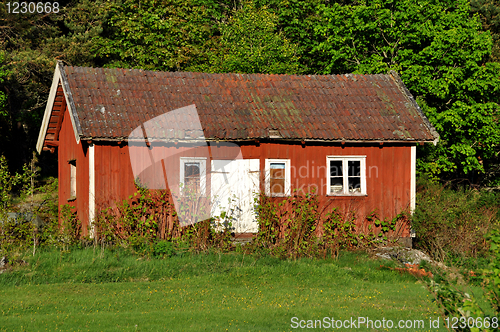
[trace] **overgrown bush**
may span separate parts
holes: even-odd
[[[399,215],[393,220],[380,220],[374,211],[364,219],[368,226],[368,232],[362,232],[356,225],[356,213],[352,211],[341,211],[337,208],[326,205],[321,205],[316,194],[301,194],[295,192],[290,196],[282,199],[270,198],[261,193],[256,199],[257,213],[259,226],[259,230],[254,247],[267,249],[271,254],[281,257],[294,258],[306,256],[311,257],[323,257],[330,256],[335,257],[340,249],[349,249],[365,247],[371,245],[395,241],[400,234],[396,231],[402,229],[402,225],[408,222],[406,214]]]
[[[138,191],[127,199],[117,206],[102,210],[94,224],[95,241],[129,247],[142,254],[154,255],[158,252],[161,241],[173,241],[178,244],[186,243],[191,250],[198,251],[204,251],[210,248],[229,249],[231,246],[229,229],[224,229],[220,232],[216,230],[213,219],[209,219],[186,226],[180,226],[169,191],[153,190],[138,187]]]
[[[457,191],[446,188],[439,184],[434,183],[422,177],[417,184],[418,189],[416,210],[413,216],[413,227],[416,233],[416,247],[425,251],[434,259],[440,261],[454,261],[461,264],[473,258],[487,254],[488,246],[485,236],[492,229],[498,227],[499,223],[500,195],[495,193],[472,190]]]
[[[481,271],[482,278],[483,284],[485,290],[485,294],[498,317],[500,312],[500,231],[497,229],[493,229],[487,236],[487,238],[490,242],[490,250],[491,260],[489,266]]]
[[[36,228],[32,221],[32,218],[18,217],[20,218],[7,218],[6,214],[4,219],[0,224],[0,258],[4,256],[17,256],[22,252],[36,244],[34,243],[36,235]]]
[[[13,175],[9,171],[6,158],[4,156],[0,156],[0,219],[4,219],[7,212],[10,208],[12,203],[12,192],[14,187],[19,184],[22,180],[22,176],[17,173]]]
[[[160,257],[170,257],[174,255],[175,253],[175,246],[173,242],[164,240],[160,240],[153,245],[153,256]]]
[[[32,248],[34,253],[39,245],[48,241],[59,231],[58,218],[58,205],[57,201],[58,181],[53,178],[46,180],[46,184],[37,187],[37,180],[39,169],[36,164],[37,160],[35,154],[30,163],[23,166],[23,173],[11,175],[7,167],[7,163],[4,157],[0,156],[0,256],[9,255],[11,260],[13,256],[19,256],[28,248]],[[15,213],[9,217],[9,212]]]

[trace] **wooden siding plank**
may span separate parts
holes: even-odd
[[[366,146],[342,145],[338,144],[333,146],[308,144],[303,147],[299,144],[260,143],[259,145],[245,144],[241,146],[242,156],[246,159],[260,159],[261,183],[261,190],[264,190],[263,178],[266,159],[290,159],[296,175],[291,178],[292,188],[302,187],[307,193],[311,184],[317,185],[319,198],[322,204],[330,204],[329,208],[337,206],[345,210],[353,209],[357,211],[358,219],[356,223],[363,228],[368,227],[363,222],[366,215],[376,208],[380,218],[392,218],[409,204],[409,188],[410,146],[392,146],[386,143],[381,149],[378,145]],[[109,144],[99,141],[95,147],[95,157],[96,209],[113,206],[135,192],[134,177],[130,163],[129,150],[128,145]],[[367,196],[359,197],[326,197],[326,155],[366,155],[366,176]],[[60,141],[72,138],[74,146],[70,149],[61,145],[59,149],[60,157],[60,199],[68,199],[64,187],[68,181],[65,168],[72,149],[83,148],[76,144],[69,117],[65,117],[61,128]],[[205,156],[207,149],[189,150],[182,147],[169,148],[180,156]],[[88,200],[78,205],[78,210],[88,211]],[[168,171],[179,172],[179,163],[173,163]],[[82,173],[82,179],[87,185],[81,188],[88,190],[88,174]],[[164,181],[163,170],[158,162],[159,180]],[[302,166],[302,174],[298,173]],[[217,150],[213,148],[212,155]]]

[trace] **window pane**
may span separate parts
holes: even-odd
[[[285,192],[285,163],[270,163],[270,193],[273,194],[284,194]]]
[[[198,191],[198,189],[200,186],[200,179],[198,178],[186,178],[185,184],[186,188],[189,188],[193,190]]]
[[[185,163],[184,166],[184,184],[185,186],[184,191],[187,193],[193,193],[197,194],[199,192],[200,188],[200,163]]]
[[[285,169],[271,169],[270,171],[270,175],[271,179],[284,179],[285,177]]]
[[[356,193],[361,192],[361,178],[359,177],[350,177],[348,178],[349,188],[349,192],[352,193]]]
[[[359,160],[357,161],[348,161],[348,176],[360,176],[360,162]]]
[[[343,161],[339,160],[332,161],[334,160],[330,161],[330,176],[333,177],[339,177],[343,176],[342,162]]]
[[[199,178],[200,176],[200,164],[198,163],[185,163],[184,166],[184,170],[185,178],[190,178],[195,177]]]
[[[76,195],[76,163],[71,163],[70,165],[71,169],[70,180],[70,197],[75,197]]]
[[[271,194],[283,194],[285,193],[284,188],[285,180],[283,179],[271,178],[270,181],[270,190]]]
[[[270,163],[270,169],[283,169],[284,171],[285,167],[285,163]]]
[[[331,177],[330,182],[331,189],[330,187],[331,194],[332,193],[341,193],[343,190],[343,178],[341,177]]]

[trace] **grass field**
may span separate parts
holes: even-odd
[[[411,276],[380,268],[381,261],[369,259],[366,254],[345,252],[337,260],[310,260],[284,261],[269,257],[255,257],[238,253],[186,255],[163,259],[140,260],[125,251],[80,249],[64,254],[58,251],[41,252],[31,258],[28,265],[0,275],[0,331],[7,331],[266,331],[291,331],[303,320],[302,326],[307,326],[308,320],[322,320],[322,329],[316,321],[316,330],[325,330],[324,317],[342,320],[367,316],[371,320],[391,319],[396,326],[399,320],[424,320],[424,328],[392,329],[405,331],[410,330],[437,331],[429,327],[429,319],[438,319],[439,312],[424,284]],[[357,324],[357,331],[374,330],[381,331],[385,328],[370,328]]]

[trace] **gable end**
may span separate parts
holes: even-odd
[[[81,128],[76,114],[71,92],[65,75],[62,69],[62,63],[58,61],[55,71],[44,115],[37,142],[36,149],[39,154],[43,150],[48,150],[52,152],[59,144],[59,134],[66,107],[67,105],[75,137],[76,142],[79,143],[81,135]]]

